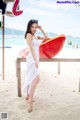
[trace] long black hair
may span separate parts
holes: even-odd
[[[31,27],[34,23],[38,24],[38,20],[32,19],[28,22],[27,27],[27,29],[25,33],[25,37],[26,39],[26,35],[29,33],[31,33]]]

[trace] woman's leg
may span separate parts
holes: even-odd
[[[33,104],[33,96],[36,88],[39,81],[39,74],[33,81],[31,85],[29,96],[28,105],[29,105],[28,108],[28,112],[32,112]]]
[[[31,85],[29,96],[29,99],[32,100],[33,100],[33,96],[36,88],[39,81],[39,74],[33,81]]]

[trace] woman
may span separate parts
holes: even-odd
[[[38,20],[31,19],[28,23],[27,25],[27,29],[25,34],[25,38],[29,47],[29,53],[26,59],[27,61],[27,73],[24,85],[24,92],[26,92],[26,98],[24,99],[28,100],[28,112],[32,112],[33,108],[33,97],[35,90],[40,78],[39,75],[39,47],[40,45],[43,41],[48,39],[48,36],[42,28],[42,27],[38,25]],[[38,29],[43,33],[44,37],[36,36],[35,35],[35,34],[37,30]]]

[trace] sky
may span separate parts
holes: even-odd
[[[43,29],[47,32],[53,32],[53,33],[69,35],[76,37],[80,37],[80,5],[78,8],[75,4],[71,3],[73,4],[66,3],[62,4],[57,3],[57,0],[20,0],[20,9],[24,11],[23,12],[20,16],[16,17],[9,17],[5,15],[6,16],[5,19],[5,26],[11,28],[22,30],[26,31],[27,24],[30,19],[37,19],[39,21],[39,25],[41,25]],[[7,10],[12,10],[13,3],[8,3],[7,8]],[[73,0],[69,0],[71,1]]]

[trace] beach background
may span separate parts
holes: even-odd
[[[0,28],[0,113],[3,112],[7,112],[8,114],[8,119],[11,120],[42,120],[40,119],[47,120],[77,120],[75,119],[80,120],[80,95],[79,90],[80,70],[80,62],[61,62],[61,72],[59,76],[58,73],[58,63],[56,62],[40,62],[39,69],[40,67],[40,81],[38,85],[34,96],[35,100],[34,104],[34,108],[32,113],[28,113],[27,110],[27,102],[24,98],[24,94],[22,90],[22,96],[23,97],[18,97],[17,85],[16,70],[16,66],[15,62],[17,57],[20,50],[27,47],[26,41],[24,38],[26,24],[25,22],[29,20],[31,18],[35,18],[41,20],[41,22],[44,26],[49,37],[55,37],[61,34],[65,34],[66,36],[66,40],[63,48],[60,52],[60,53],[55,56],[55,58],[80,58],[80,38],[79,31],[80,27],[78,23],[80,18],[75,17],[79,15],[79,8],[77,8],[73,5],[67,6],[67,5],[62,8],[63,7],[58,6],[57,9],[53,10],[52,2],[51,1],[53,0],[50,0],[51,3],[45,0],[40,2],[40,1],[34,2],[36,1],[32,0],[31,1],[26,4],[32,8],[27,7],[27,9],[26,9],[24,4],[22,4],[27,2],[21,2],[21,7],[24,11],[25,10],[23,16],[18,17],[14,18],[10,18],[6,16],[5,31],[5,80],[2,80],[2,48],[1,50],[2,44],[2,32]],[[26,62],[22,63],[21,64],[21,83],[22,89],[24,84],[26,72]],[[63,14],[69,15],[65,22],[61,27],[62,21],[61,23],[62,17],[59,16]],[[47,28],[44,23],[45,23],[45,19],[40,19],[44,17],[48,18],[47,17],[47,16],[53,18],[55,24],[51,21],[50,20],[46,21],[46,25],[48,25],[48,30]],[[24,22],[21,22],[20,18],[24,17],[26,13],[28,17],[24,19]],[[49,11],[46,15],[45,12],[45,11],[47,7],[47,10],[51,10],[51,13],[49,15]],[[42,33],[39,31],[36,33],[42,37]],[[57,17],[61,18],[59,19],[61,24],[58,24],[57,18],[59,18]],[[42,9],[42,8],[46,2],[46,8]],[[50,26],[52,25],[48,23],[53,23],[53,28]],[[11,20],[14,20],[13,26],[12,24]],[[24,26],[23,30],[20,25]],[[43,5],[40,9],[40,7],[41,3]],[[56,8],[55,4],[53,8]],[[71,18],[75,18],[73,20],[73,22]],[[68,26],[67,28],[66,26],[66,22]],[[58,14],[53,14],[56,12]],[[76,47],[78,44],[78,48]],[[55,20],[54,18],[55,15]],[[75,29],[72,28],[74,27]]]
[[[26,40],[22,37],[24,36],[8,36],[11,38],[5,38],[5,42],[6,42],[5,46],[9,46],[11,48],[5,48],[5,80],[2,80],[1,74],[2,66],[2,59],[0,59],[0,112],[7,112],[9,120],[34,120],[42,120],[40,119],[49,120],[47,119],[54,120],[77,120],[75,119],[79,120],[80,118],[80,95],[79,90],[80,70],[80,63],[75,62],[65,62],[61,63],[61,72],[59,76],[58,73],[58,63],[56,62],[40,62],[40,81],[35,93],[35,98],[34,109],[32,113],[30,115],[27,111],[27,102],[24,98],[23,87],[25,79],[26,69],[26,63],[21,63],[21,79],[22,93],[22,97],[18,97],[17,85],[16,70],[16,66],[15,62],[18,55],[19,51],[26,47]],[[63,48],[59,54],[54,57],[59,58],[80,58],[80,45],[80,41],[78,38],[75,43],[75,38],[71,40],[75,45],[74,49],[71,44],[70,46],[68,43],[68,39],[67,39]],[[76,48],[76,44],[78,44],[79,46],[79,48]],[[0,50],[0,56],[2,52],[2,51],[1,47]],[[0,41],[1,43],[1,38]]]

